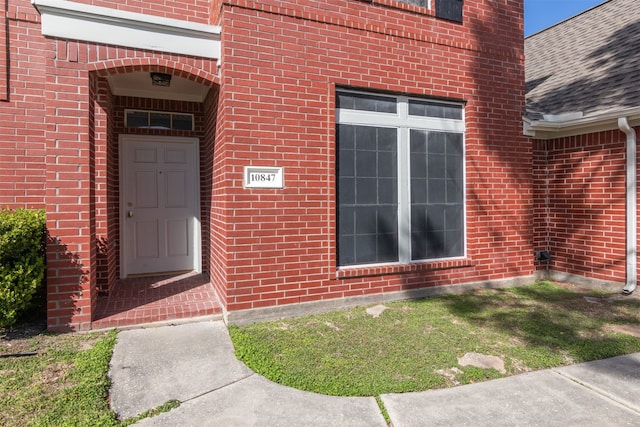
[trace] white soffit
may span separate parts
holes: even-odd
[[[42,35],[60,38],[86,41],[128,47],[218,59],[220,55],[220,27],[154,16],[83,4],[65,0],[31,0],[33,4],[42,16]]]
[[[153,86],[151,80],[149,72],[132,72],[121,74],[112,74],[107,77],[113,95],[161,99],[195,102],[203,102],[209,91],[209,87],[199,84],[188,79],[173,75],[169,86],[165,87],[157,86]]]

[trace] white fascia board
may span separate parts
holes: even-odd
[[[220,27],[174,19],[160,17],[83,4],[65,0],[31,0],[41,15],[42,26],[42,34],[46,36],[143,49],[216,59],[220,59]]]
[[[523,119],[524,123],[523,133],[527,136],[537,139],[544,140],[585,134],[618,129],[618,118],[625,117],[628,119],[631,126],[640,126],[640,107],[633,107],[631,108],[622,108],[599,113],[591,114],[587,116],[562,121],[554,120],[550,121],[546,120],[533,120],[526,118]]]

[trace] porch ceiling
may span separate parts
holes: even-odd
[[[134,72],[132,73],[112,75],[107,78],[113,95],[161,99],[196,102],[203,102],[210,88],[178,76],[172,76],[170,87],[152,85],[149,72]]]

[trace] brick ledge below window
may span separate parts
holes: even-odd
[[[472,267],[476,265],[474,261],[468,258],[461,259],[413,263],[407,264],[393,264],[366,266],[348,267],[341,267],[336,272],[336,278],[341,279],[374,276],[380,276],[394,274],[403,274],[426,271],[453,269],[468,267]]]

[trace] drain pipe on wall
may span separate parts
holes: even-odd
[[[618,126],[620,130],[626,134],[626,239],[626,283],[622,291],[623,294],[630,294],[636,289],[637,283],[637,227],[636,223],[637,207],[636,193],[637,189],[637,184],[636,177],[637,173],[636,150],[636,135],[635,130],[630,126],[627,117],[620,117],[618,120]]]

